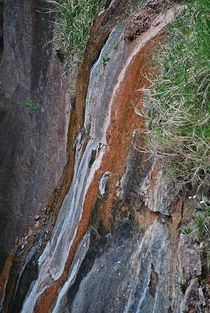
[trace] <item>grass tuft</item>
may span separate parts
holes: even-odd
[[[57,22],[59,39],[63,50],[64,56],[68,56],[68,54],[73,53],[75,54],[78,61],[81,61],[84,51],[89,35],[90,27],[92,22],[96,17],[99,11],[99,6],[96,0],[63,0],[59,1],[53,0],[46,0],[50,3],[56,6],[57,10]]]
[[[203,231],[205,226],[205,217],[200,215],[197,215],[193,217],[194,222],[199,232],[202,234]]]
[[[149,89],[144,90],[144,113],[146,117],[149,150],[154,154],[163,158],[168,167],[168,169],[174,173],[176,177],[188,182],[197,183],[210,171],[210,150],[209,146],[210,138],[210,57],[210,0],[196,0],[188,3],[178,16],[173,24],[169,26],[167,39],[158,58],[158,66],[160,70]]]
[[[183,234],[186,234],[187,235],[191,233],[192,232],[192,228],[190,226],[186,225],[187,226],[183,226],[181,230]]]

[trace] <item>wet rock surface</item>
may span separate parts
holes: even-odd
[[[140,309],[144,312],[167,312],[167,281],[170,274],[165,255],[169,255],[167,245],[168,230],[166,225],[155,222],[147,231],[143,236],[139,231],[129,230],[129,223],[123,223],[116,235],[110,247],[96,261],[91,270],[82,282],[70,309],[65,312],[100,312],[102,307],[104,312],[139,312]],[[158,263],[165,258],[165,262]],[[164,277],[161,273],[165,271]]]
[[[140,10],[126,20],[122,13],[127,7],[127,1],[106,1],[106,10],[102,12],[93,24],[83,62],[77,78],[75,101],[71,111],[70,127],[68,132],[67,161],[61,181],[46,207],[43,204],[41,212],[34,211],[32,226],[25,234],[16,250],[6,264],[0,287],[1,302],[0,309],[2,313],[125,313],[158,313],[209,312],[208,259],[208,240],[209,220],[207,212],[196,213],[206,217],[205,227],[199,232],[197,228],[190,236],[181,231],[183,226],[194,229],[196,219],[192,212],[197,204],[190,202],[187,195],[168,175],[164,170],[164,164],[144,152],[144,118],[135,113],[142,107],[142,88],[149,85],[154,72],[151,62],[152,58],[162,41],[165,28],[174,18],[174,13],[168,5],[170,1],[161,1],[158,6],[156,1],[142,1]],[[39,68],[27,92],[33,94],[30,88],[34,86],[37,93],[49,97],[48,75],[46,73],[44,89],[35,79],[39,74]],[[46,69],[49,74],[51,55],[47,48],[48,54],[40,64],[40,70]],[[60,100],[65,94],[62,86],[55,99]],[[32,116],[35,124],[43,127],[38,116]],[[62,143],[60,147],[65,148],[65,141],[63,136]],[[45,34],[52,31],[49,24]],[[61,79],[57,66],[58,74],[56,81]],[[31,5],[27,1],[26,10]],[[34,53],[34,62],[38,59]],[[55,121],[56,125],[64,121]]]

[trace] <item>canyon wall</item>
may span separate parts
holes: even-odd
[[[65,97],[67,85],[62,73],[60,66],[53,55],[52,41],[53,37],[53,16],[48,13],[49,5],[44,1],[18,1],[1,1],[0,14],[1,31],[0,36],[1,55],[0,74],[0,170],[0,226],[1,232],[0,255],[0,266],[1,268],[8,253],[15,243],[15,239],[21,236],[28,225],[32,223],[34,217],[46,204],[50,195],[56,186],[62,174],[63,168],[66,162],[66,131],[68,124],[68,110]],[[27,107],[27,103],[36,104],[39,111],[35,112]],[[2,11],[4,23],[2,23]]]
[[[197,205],[194,189],[187,189],[177,183],[166,171],[161,159],[146,152],[145,145],[145,122],[141,111],[143,104],[143,89],[149,86],[157,70],[153,63],[153,59],[160,50],[165,37],[165,28],[175,19],[175,13],[180,7],[168,1],[139,1],[139,7],[130,15],[124,13],[130,10],[127,1],[113,0],[99,15],[91,27],[90,36],[76,82],[75,99],[72,98],[69,127],[66,142],[65,137],[66,114],[65,109],[65,83],[62,87],[59,68],[48,53],[39,65],[35,79],[29,89],[33,87],[44,103],[53,100],[52,113],[48,107],[34,116],[23,108],[17,108],[24,111],[24,124],[31,117],[36,143],[43,143],[42,149],[53,155],[49,147],[50,142],[55,144],[55,160],[51,157],[52,163],[44,163],[41,154],[37,154],[37,160],[40,164],[39,185],[27,184],[39,200],[39,205],[43,207],[48,195],[47,208],[42,210],[36,221],[25,231],[24,235],[8,257],[1,275],[0,294],[1,298],[0,309],[1,313],[50,313],[158,313],[209,312],[210,306],[208,288],[209,274],[207,265],[206,242],[195,230],[193,237],[184,235],[181,231],[181,226],[190,223],[194,210]],[[44,130],[45,137],[40,137],[43,125],[39,119],[46,117],[54,123]],[[52,81],[40,72],[46,67],[47,74],[53,63],[57,72],[52,74]],[[29,223],[39,206],[27,213],[22,228]],[[37,87],[37,75],[41,75],[48,87],[41,89]],[[57,181],[63,165],[64,170],[59,184],[49,198],[49,193]],[[17,86],[12,97],[21,97],[23,93],[18,93]],[[53,108],[60,111],[55,120]],[[23,117],[19,112],[16,123]],[[40,44],[39,40],[35,41],[33,47]],[[35,54],[34,62],[41,58]],[[5,62],[3,52],[2,67]],[[46,183],[45,179],[50,179],[50,184]],[[21,210],[26,210],[26,206],[21,206]],[[64,153],[66,147],[66,166]],[[19,151],[20,143],[15,151]],[[14,220],[8,225],[18,222]]]

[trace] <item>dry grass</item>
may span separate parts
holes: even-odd
[[[210,124],[209,116],[210,110],[210,15],[210,0],[197,0],[189,3],[179,15],[174,23],[168,28],[168,38],[158,58],[158,64],[160,71],[156,77],[150,89],[144,90],[144,98],[145,102],[143,113],[146,117],[148,142],[147,143],[148,150],[154,155],[158,155],[163,158],[168,169],[178,178],[185,182],[199,183],[210,170],[210,150],[209,146]]]

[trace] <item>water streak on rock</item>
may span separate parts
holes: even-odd
[[[96,198],[98,191],[96,184],[99,180],[99,170],[110,170],[104,167],[113,157],[106,158],[109,154],[111,141],[114,137],[115,131],[110,131],[114,127],[118,128],[118,119],[120,115],[120,107],[118,106],[119,100],[126,92],[128,101],[131,92],[134,86],[131,82],[128,86],[124,86],[130,74],[131,68],[144,46],[153,38],[158,35],[161,30],[173,17],[172,10],[165,15],[159,16],[155,22],[151,29],[137,39],[133,47],[126,47],[123,38],[123,27],[120,25],[113,30],[100,54],[98,60],[93,67],[91,71],[85,109],[85,119],[83,128],[87,133],[85,137],[78,138],[75,144],[75,160],[73,180],[69,191],[66,196],[58,216],[51,240],[49,242],[39,260],[39,276],[27,298],[22,309],[22,313],[26,313],[33,312],[34,307],[38,299],[54,282],[59,280],[63,273],[66,265],[71,248],[77,235],[79,225],[82,223],[82,217],[87,211],[90,216],[90,210]],[[127,141],[130,136],[132,124],[127,135]],[[107,56],[110,58],[107,65],[104,60]],[[124,164],[123,153],[120,158]],[[90,140],[86,141],[87,136],[87,134]],[[125,165],[120,167],[122,171]],[[119,175],[119,167],[116,175]],[[142,65],[141,60],[138,64]]]

